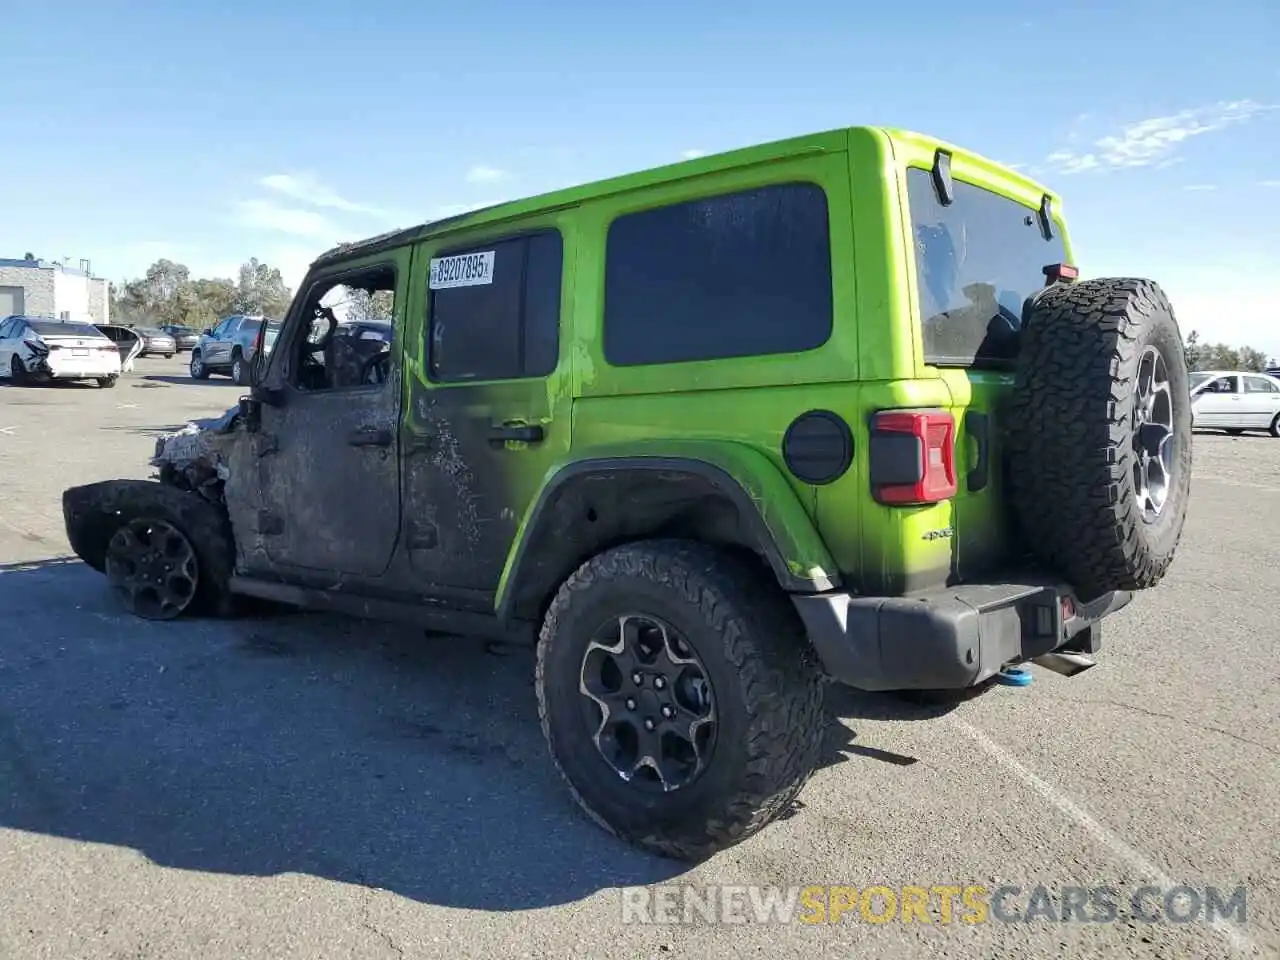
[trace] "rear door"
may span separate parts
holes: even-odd
[[[414,574],[426,582],[457,591],[481,604],[491,602],[519,525],[554,461],[569,450],[571,406],[567,335],[560,335],[561,304],[571,302],[572,235],[568,222],[551,213],[517,226],[506,226],[462,239],[426,241],[414,257],[413,316],[424,317],[422,329],[405,344],[417,357],[407,363],[409,399],[402,436],[405,542]]]
[[[957,157],[954,163],[954,200],[945,206],[938,197],[929,167],[909,167],[906,176],[910,227],[912,231],[915,297],[919,311],[923,369],[927,376],[941,376],[949,387],[956,426],[957,493],[954,499],[952,577],[961,580],[982,577],[1009,561],[1013,539],[1005,490],[1004,459],[1000,441],[1006,401],[1011,394],[1024,302],[1045,284],[1045,266],[1070,260],[1061,226],[1055,222],[1050,237],[1042,230],[1038,204],[1018,190],[986,178],[979,169],[967,170]]]
[[[1243,383],[1242,402],[1251,427],[1258,429],[1268,428],[1280,412],[1280,388],[1271,378],[1259,375],[1247,376],[1242,377]]]

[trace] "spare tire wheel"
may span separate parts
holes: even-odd
[[[1158,585],[1170,566],[1183,529],[1190,490],[1192,458],[1190,397],[1183,341],[1171,306],[1161,287],[1150,280],[1122,278],[1056,284],[1039,293],[1029,305],[1022,335],[1007,438],[1011,503],[1018,522],[1039,559],[1069,581],[1086,602],[1112,590],[1140,590]]]

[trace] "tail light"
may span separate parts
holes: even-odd
[[[940,502],[955,496],[957,489],[955,454],[956,424],[951,414],[943,409],[883,411],[875,415],[871,424],[869,463],[873,494],[880,503],[894,505],[920,505]]]

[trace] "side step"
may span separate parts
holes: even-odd
[[[1049,653],[1032,659],[1031,662],[1067,677],[1073,677],[1096,665],[1096,661],[1091,657],[1078,653]]]

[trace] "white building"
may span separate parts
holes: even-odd
[[[93,276],[88,260],[80,260],[78,269],[61,262],[35,259],[0,259],[0,318],[15,314],[53,317],[99,323],[109,323],[109,304],[108,283],[106,279]]]

